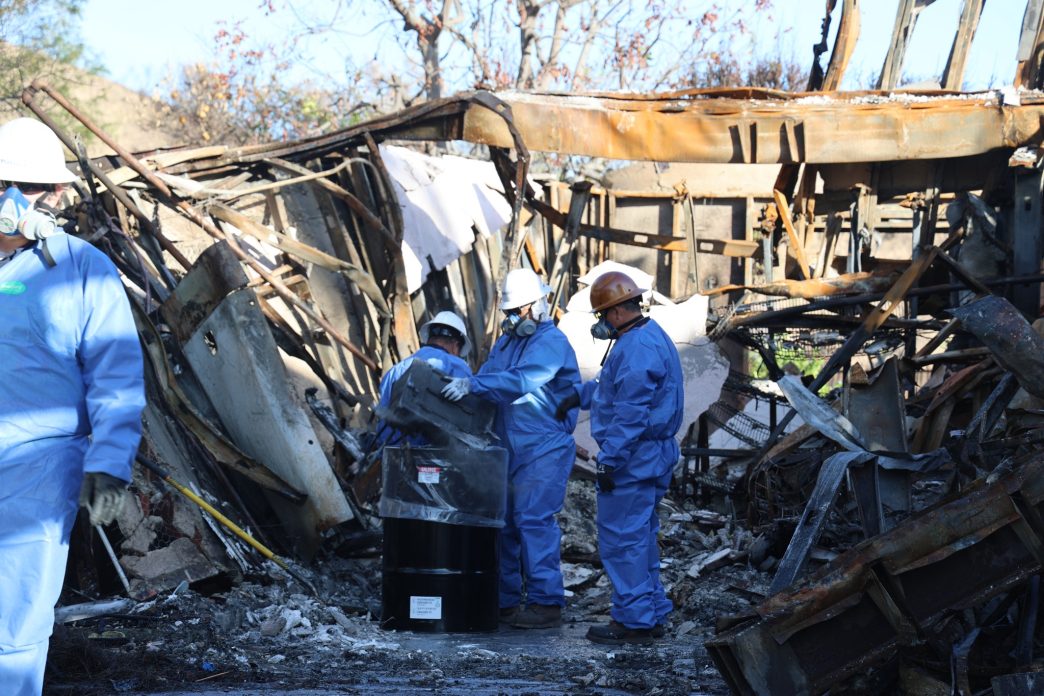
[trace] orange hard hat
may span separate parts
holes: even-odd
[[[600,275],[591,285],[590,300],[593,312],[603,311],[628,300],[639,297],[643,294],[643,290],[639,289],[633,279],[623,272],[613,271]]]

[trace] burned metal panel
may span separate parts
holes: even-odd
[[[889,657],[899,644],[913,639],[952,613],[1004,592],[1041,570],[1040,540],[1037,527],[1044,494],[1044,460],[1036,459],[990,485],[975,487],[961,498],[950,501],[844,553],[797,588],[774,595],[755,609],[760,619],[734,627],[708,642],[708,649],[735,693],[779,693],[763,686],[785,674],[792,693],[818,693],[836,686],[841,680]],[[752,646],[757,649],[756,659],[749,659]]]
[[[900,453],[909,451],[906,433],[905,413],[899,377],[898,360],[890,359],[881,369],[872,383],[864,385],[852,384],[850,388],[847,415],[864,438],[863,443],[870,451]],[[882,503],[894,511],[909,511],[911,507],[909,473],[902,471],[879,471],[879,489]]]
[[[309,497],[300,508],[270,494],[269,499],[284,523],[292,531],[295,553],[309,559],[319,545],[321,532],[351,518],[350,509],[306,414],[294,403],[289,390],[285,368],[252,291],[242,290],[228,296],[200,326],[184,347],[186,358],[201,380],[227,431],[238,446]]]
[[[284,365],[252,289],[238,289],[224,295],[230,283],[213,286],[207,282],[182,282],[174,293],[179,307],[210,307],[207,315],[198,314],[180,325],[184,353],[233,441],[244,451],[309,497],[300,507],[271,494],[268,498],[292,533],[296,552],[307,559],[316,551],[322,531],[352,517],[349,507],[304,411],[292,401]],[[207,269],[220,268],[242,271],[224,246],[213,246],[203,257]],[[186,277],[214,277],[209,273],[190,274]],[[216,287],[216,295],[207,293]]]

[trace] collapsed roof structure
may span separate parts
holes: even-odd
[[[39,104],[53,98],[114,149],[114,156],[79,162],[90,190],[82,191],[81,232],[106,245],[130,284],[150,369],[145,454],[224,501],[225,511],[277,547],[306,560],[351,520],[365,526],[377,485],[376,469],[354,433],[368,423],[381,371],[416,350],[419,320],[451,305],[464,313],[481,359],[495,336],[499,279],[521,262],[546,275],[562,310],[577,278],[603,261],[629,256],[669,298],[712,297],[708,332],[733,361],[720,398],[688,431],[678,478],[679,494],[725,500],[754,527],[772,529],[781,550],[771,595],[747,615],[729,618],[709,646],[734,693],[823,693],[857,674],[903,668],[912,680],[952,651],[956,688],[969,689],[993,674],[970,657],[976,638],[1019,605],[1009,633],[1014,654],[997,674],[1032,665],[1044,534],[1037,481],[1044,374],[1036,368],[1043,341],[1026,322],[1040,316],[1044,1],[1027,0],[1014,86],[972,95],[958,91],[984,0],[966,0],[939,90],[896,90],[917,14],[931,2],[902,0],[877,91],[836,92],[858,37],[859,2],[828,0],[816,65],[804,94],[752,89],[692,90],[661,95],[472,93],[430,102],[320,137],[241,148],[210,147],[131,154],[44,83],[27,88],[23,101],[60,133]],[[156,588],[186,576],[194,580],[250,564],[226,533],[189,507],[176,526],[156,513],[152,478],[142,470],[135,508],[122,520],[124,564],[140,586]],[[712,182],[678,175],[670,186],[640,191],[534,181],[528,166],[534,151],[618,160],[777,167],[768,190],[724,193]],[[436,171],[426,181],[444,196],[407,222],[402,158],[389,143],[455,141],[487,147],[494,170],[440,190]],[[462,240],[458,255],[439,259],[403,241],[425,215],[434,227]],[[806,578],[817,542],[842,518],[836,546],[866,539]],[[506,223],[498,235],[481,210],[498,207]],[[711,224],[699,217],[726,198],[728,213]],[[424,285],[410,288],[409,265],[420,265]],[[753,375],[747,351],[756,352],[765,375]],[[300,382],[325,392],[306,401]],[[826,42],[834,15],[839,24],[832,48]],[[767,403],[768,418],[750,414]]]

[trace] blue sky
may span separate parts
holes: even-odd
[[[82,40],[114,80],[148,93],[163,89],[163,78],[180,64],[206,61],[212,54],[212,39],[220,21],[244,20],[247,33],[275,42],[285,35],[293,17],[285,9],[268,18],[258,8],[259,0],[181,0],[177,3],[143,2],[136,0],[87,0],[83,13]],[[987,3],[969,59],[966,80],[968,88],[981,89],[993,84],[1007,84],[1011,81],[1025,0],[991,0]],[[962,4],[961,0],[939,0],[922,11],[908,56],[906,74],[920,78],[935,78],[942,72]],[[843,88],[858,88],[879,69],[890,39],[897,0],[878,0],[862,4],[862,25],[859,43],[848,70]],[[812,46],[818,39],[822,0],[774,0],[773,25],[752,27],[758,37],[772,36],[778,26],[782,49],[807,64]],[[344,53],[361,63],[382,51],[377,37],[361,32],[326,39],[309,48],[308,59],[314,70],[338,73]],[[315,75],[299,68],[302,78]]]

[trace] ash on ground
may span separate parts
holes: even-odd
[[[179,693],[259,687],[269,690],[317,689],[356,693],[470,693],[527,694],[563,693],[724,694],[729,692],[703,647],[719,615],[743,612],[762,597],[771,578],[767,544],[721,514],[665,499],[660,508],[662,576],[675,607],[668,636],[650,647],[607,647],[585,640],[588,626],[608,621],[611,586],[598,560],[593,484],[571,480],[566,505],[560,517],[567,602],[562,628],[528,632],[503,626],[495,633],[429,634],[380,629],[381,559],[376,555],[360,558],[326,557],[310,568],[320,599],[279,570],[268,576],[254,576],[219,591],[186,587],[137,604],[128,614],[100,617],[56,627],[47,673],[46,694]]]

